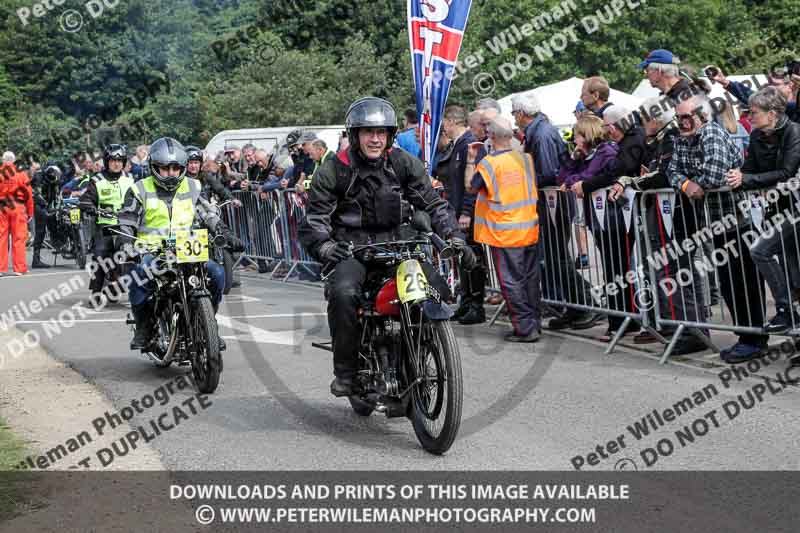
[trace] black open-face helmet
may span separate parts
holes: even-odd
[[[204,154],[202,150],[195,146],[189,145],[185,147],[187,157],[187,161],[198,161],[202,164],[204,161]]]
[[[188,159],[186,150],[177,140],[167,137],[156,140],[150,147],[149,153],[150,165],[150,170],[155,180],[157,185],[166,190],[173,191],[179,187],[185,176]],[[181,169],[180,175],[175,177],[169,176],[162,176],[157,169],[160,167],[167,167],[171,165],[178,165]]]
[[[385,100],[375,97],[364,97],[357,100],[349,107],[345,119],[345,124],[350,145],[354,147],[359,147],[358,130],[366,127],[375,128],[384,127],[388,129],[387,142],[387,149],[392,146],[398,128],[396,112],[392,104]]]
[[[45,180],[48,184],[55,184],[59,183],[62,175],[62,171],[56,163],[51,161],[48,161],[45,166],[43,173]]]

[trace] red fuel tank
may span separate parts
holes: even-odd
[[[379,314],[389,316],[400,316],[400,307],[396,279],[391,279],[382,287],[377,296],[376,301],[376,310]]]

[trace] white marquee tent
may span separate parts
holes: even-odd
[[[569,79],[549,85],[545,85],[519,94],[534,94],[540,103],[542,110],[556,127],[561,128],[571,127],[575,123],[574,110],[580,98],[581,89],[584,79],[574,77]],[[612,88],[609,100],[615,104],[622,105],[631,110],[638,108],[644,98],[632,95]],[[502,110],[502,115],[511,118],[512,100],[513,94],[499,100]]]

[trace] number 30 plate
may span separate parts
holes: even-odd
[[[396,278],[397,282],[399,299],[403,303],[417,301],[427,297],[427,290],[428,282],[426,277],[419,262],[415,260],[409,260],[400,264],[398,268]]]
[[[75,208],[77,209],[70,209],[69,214],[70,218],[70,222],[73,224],[79,224],[81,220],[81,214],[80,209]]]
[[[208,233],[206,229],[199,229],[191,231],[176,231],[176,242],[177,262],[182,263],[205,262],[209,260],[208,243]]]

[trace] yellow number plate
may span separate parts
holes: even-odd
[[[176,232],[176,250],[178,263],[184,263],[205,262],[209,260],[208,243],[208,233],[206,229],[199,229],[191,231],[180,231]]]
[[[427,292],[428,282],[420,263],[416,260],[409,260],[404,262],[399,266],[396,276],[399,298],[402,303],[411,302],[421,300],[427,297]]]
[[[70,217],[70,222],[73,224],[79,224],[81,215],[80,214],[80,209],[74,208],[76,209],[70,209],[69,213]]]

